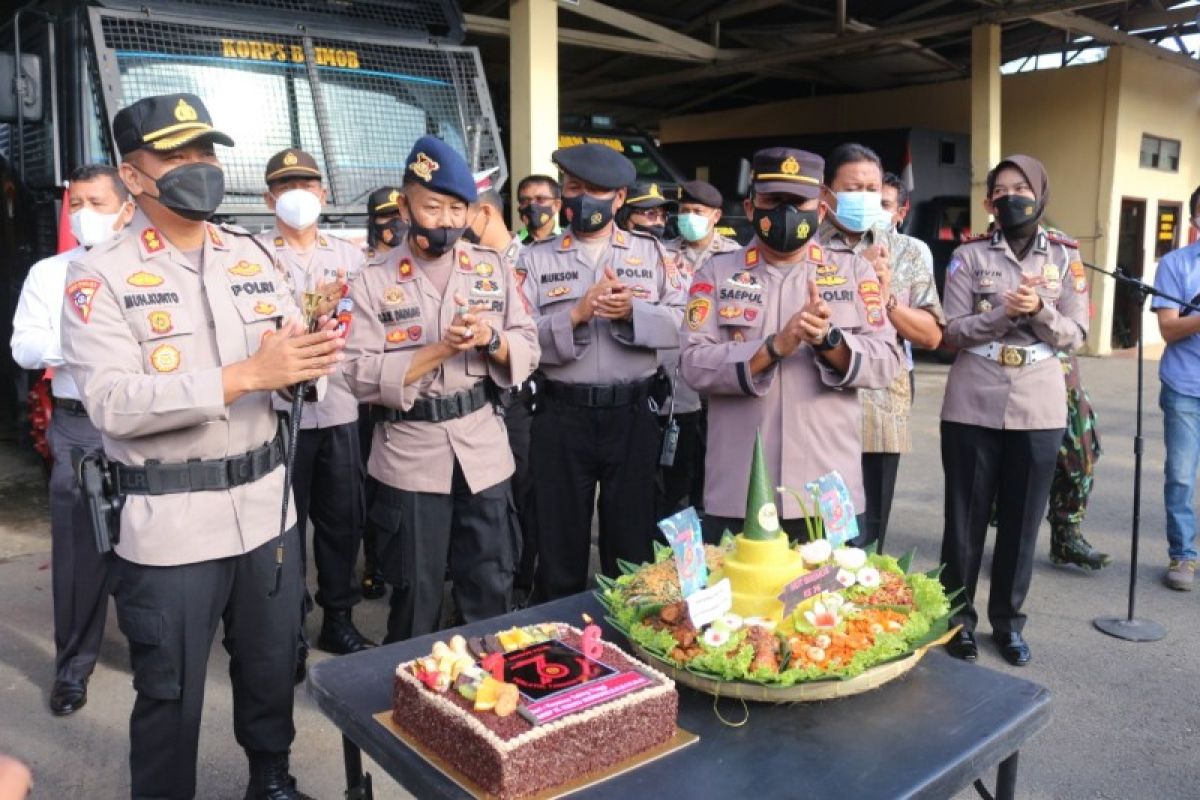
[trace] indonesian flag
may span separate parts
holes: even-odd
[[[904,164],[900,176],[901,179],[909,193],[913,192],[914,186],[913,171],[911,151],[911,145],[906,143],[905,151]]]
[[[70,208],[69,183],[65,183],[62,197],[60,214],[58,226],[57,251],[60,254],[76,248],[80,245],[72,233],[70,225]]]

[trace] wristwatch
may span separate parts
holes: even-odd
[[[495,355],[500,348],[502,339],[499,332],[492,328],[492,335],[486,345],[482,345],[478,348],[489,356]]]
[[[826,332],[825,339],[814,348],[818,351],[823,352],[835,349],[841,345],[844,340],[843,334],[839,328],[835,326],[831,326]]]
[[[776,334],[772,333],[765,338],[764,345],[766,352],[773,362],[777,362],[783,360],[783,355],[778,352],[775,348],[774,345]]]
[[[890,294],[888,299],[885,305],[885,310],[889,313],[895,309],[898,304],[898,297],[894,294]]]

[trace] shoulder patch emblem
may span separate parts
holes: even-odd
[[[85,278],[76,281],[67,286],[65,293],[67,298],[84,323],[88,324],[96,290],[100,287],[100,283],[97,279]]]
[[[164,334],[173,330],[173,322],[169,312],[161,310],[158,310],[148,313],[147,317],[150,329],[153,333],[160,334]]]
[[[158,275],[144,271],[138,271],[126,277],[126,282],[130,285],[137,287],[146,288],[159,286],[164,282],[164,278]]]
[[[250,277],[258,274],[263,270],[260,264],[249,262],[242,260],[227,270],[230,274],[241,277]]]
[[[712,306],[712,301],[710,298],[701,296],[692,299],[687,306],[685,316],[689,329],[694,331],[699,329],[704,323],[708,317]]]
[[[181,356],[179,350],[175,347],[171,345],[160,345],[153,350],[150,356],[151,365],[159,372],[165,373],[174,371],[180,366],[181,360]]]
[[[1087,286],[1083,264],[1079,261],[1073,261],[1069,266],[1069,271],[1071,275],[1074,290],[1078,293],[1083,293],[1087,291]]]

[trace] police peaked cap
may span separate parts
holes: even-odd
[[[551,156],[553,162],[565,172],[589,184],[606,189],[615,190],[629,186],[636,178],[636,169],[630,160],[609,146],[597,143],[586,143],[558,149]]]

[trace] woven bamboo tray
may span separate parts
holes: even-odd
[[[805,682],[786,686],[774,686],[743,681],[725,681],[704,676],[676,666],[632,641],[627,642],[637,656],[653,664],[655,668],[668,675],[679,684],[718,697],[727,697],[765,703],[785,703],[823,701],[860,694],[877,688],[901,676],[916,666],[930,648],[944,645],[959,630],[956,626],[937,639],[922,646],[907,656],[869,669],[857,676],[848,680],[832,679]]]

